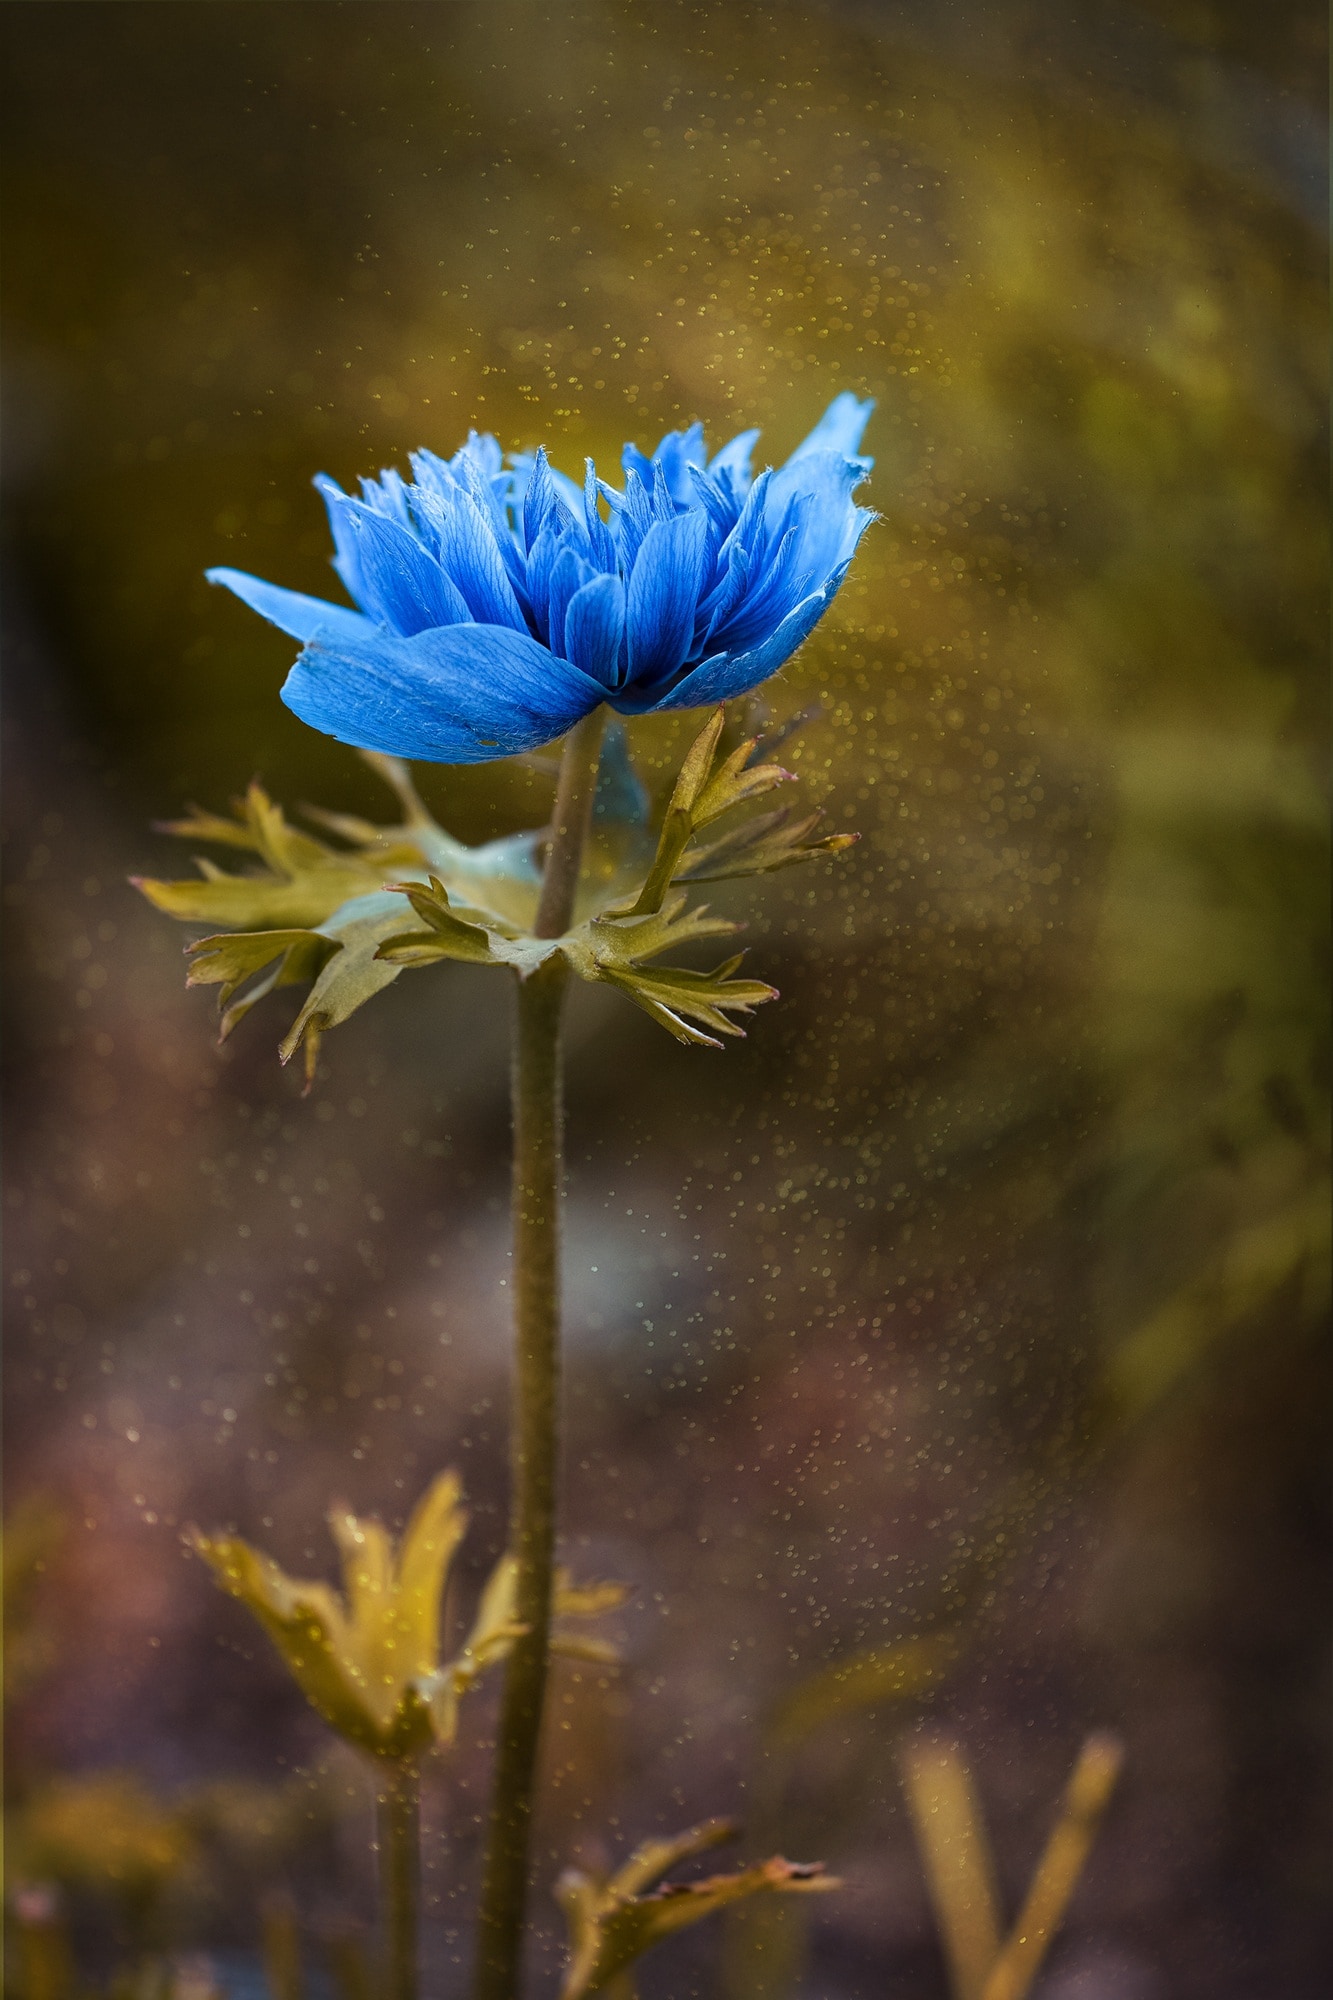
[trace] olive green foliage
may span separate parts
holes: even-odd
[[[731,1873],[684,1883],[663,1883],[662,1878],[679,1863],[734,1837],[737,1828],[729,1821],[713,1820],[673,1838],[645,1842],[616,1872],[604,1879],[571,1868],[560,1878],[556,1893],[565,1914],[570,1940],[570,1958],[560,2000],[578,2000],[604,1990],[654,1945],[723,1908],[759,1895],[820,1892],[839,1886],[818,1864],[792,1864],[778,1856]]]
[[[198,812],[163,828],[172,834],[251,850],[262,866],[246,875],[227,874],[201,861],[201,882],[136,881],[154,906],[185,922],[230,922],[239,928],[193,943],[188,983],[219,985],[224,1038],[260,998],[281,987],[307,982],[311,989],[280,1049],[284,1062],[304,1044],[312,1076],[320,1037],[390,983],[402,969],[450,960],[508,968],[525,977],[558,951],[581,979],[615,986],[682,1042],[720,1048],[717,1036],[742,1033],[733,1017],[777,996],[765,982],[737,977],[737,955],[708,971],[655,963],[664,952],[736,931],[736,923],[691,906],[673,884],[757,875],[843,851],[855,836],[817,832],[823,814],[780,810],[748,816],[709,841],[700,836],[792,777],[768,761],[758,734],[725,744],[726,714],[719,708],[692,744],[674,786],[647,872],[637,784],[618,729],[609,737],[598,785],[602,804],[574,912],[583,919],[558,941],[532,937],[543,828],[472,850],[448,836],[427,813],[400,761],[367,755],[405,805],[403,825],[384,829],[352,817],[322,811],[318,820],[350,844],[350,853],[295,830],[255,784],[231,821]],[[423,928],[404,931],[403,897]],[[284,927],[254,929],[273,918]]]
[[[469,1525],[457,1474],[445,1471],[426,1489],[396,1546],[382,1523],[335,1508],[328,1518],[344,1572],[342,1594],[322,1582],[293,1580],[273,1561],[238,1537],[190,1535],[191,1546],[211,1565],[223,1587],[246,1606],[265,1629],[309,1702],[345,1740],[384,1759],[415,1761],[434,1744],[449,1745],[456,1735],[459,1701],[488,1668],[505,1658],[524,1628],[514,1620],[515,1566],[511,1557],[501,1558],[481,1594],[472,1626],[456,1655],[440,1659],[441,1602],[451,1565]],[[623,1586],[606,1582],[575,1586],[562,1572],[554,1597],[557,1617],[595,1618],[618,1606],[628,1594]],[[615,1655],[598,1641],[557,1633],[554,1645],[584,1658],[611,1661]]]
[[[902,1745],[900,1758],[906,1791],[934,1911],[949,1967],[954,2000],[1026,2000],[1075,1891],[1119,1777],[1124,1749],[1113,1735],[1095,1732],[1082,1746],[1021,1907],[1007,1936],[1002,1934],[995,1865],[967,1759],[957,1745],[922,1732]]]

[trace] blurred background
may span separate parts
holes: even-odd
[[[387,803],[355,755],[303,729],[276,698],[293,646],[201,578],[217,562],[332,595],[316,471],[344,482],[485,427],[574,471],[699,416],[714,442],[761,422],[760,463],[783,458],[841,389],[873,395],[874,526],[832,616],[770,692],[778,715],[820,705],[791,754],[809,794],[863,839],[849,857],[714,899],[749,920],[750,967],[783,991],[725,1056],[679,1048],[615,995],[580,990],[571,1009],[566,1550],[579,1570],[633,1581],[620,1673],[558,1682],[540,1865],[607,1862],[644,1834],[739,1810],[750,1847],[827,1860],[846,1885],[796,1924],[700,1929],[644,1970],[645,1996],[851,2000],[946,1993],[893,1746],[923,1715],[966,1745],[1014,1907],[1083,1733],[1109,1725],[1127,1741],[1126,1775],[1042,1988],[1051,2000],[1304,2000],[1329,1980],[1327,1714],[1324,18],[1304,2],[827,0],[823,3],[69,4],[4,8],[7,858],[6,1439],[10,1856],[17,1883],[56,1883],[90,1975],[139,1950],[204,1951],[244,1989],[263,1888],[285,1883],[310,1927],[370,1918],[369,1794],[245,1619],[180,1547],[181,1526],[233,1524],[301,1575],[332,1573],[323,1511],[335,1499],[398,1521],[433,1471],[459,1464],[474,1508],[454,1622],[502,1539],[507,1348],[506,1021],[482,972],[412,973],[330,1039],[310,1098],[274,1053],[289,1012],[271,1001],[219,1052],[209,996],[183,991],[183,932],[136,900],[126,876],[187,872],[151,821],[228,802],[256,774],[279,799],[380,815]],[[428,1991],[461,1994],[491,1711],[482,1697],[428,1795]],[[542,820],[542,774],[510,766],[418,772],[440,820],[469,841]],[[684,739],[648,724],[635,745],[659,778]],[[544,1893],[541,1980],[554,1978],[559,1924]],[[931,1675],[898,1672],[914,1635],[934,1647]]]

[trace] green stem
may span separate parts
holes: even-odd
[[[380,1913],[385,1967],[383,1992],[386,2000],[416,2000],[418,1985],[418,1907],[420,1852],[419,1808],[420,1786],[419,1771],[406,1761],[389,1766],[376,1801],[380,1875]]]
[[[606,710],[600,705],[571,731],[565,741],[552,820],[552,838],[546,861],[542,890],[533,930],[538,938],[560,937],[570,926],[582,854],[591,817]]]
[[[561,1005],[569,971],[562,957],[554,956],[517,985],[512,1084],[514,1137],[512,1201],[515,1362],[511,1427],[511,1498],[509,1550],[516,1563],[516,1619],[526,1630],[510,1652],[501,1702],[487,1855],[479,1916],[476,2000],[518,2000],[534,1784],[548,1662],[554,1564],[559,1388],[559,1200],[562,1176]],[[599,709],[566,738],[552,827],[552,840],[534,933],[556,937],[569,928],[593,799],[603,718]]]

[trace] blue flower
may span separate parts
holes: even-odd
[[[319,477],[335,544],[334,566],[358,610],[326,602],[224,567],[207,573],[304,646],[281,692],[287,705],[313,728],[357,747],[428,761],[473,763],[526,750],[562,735],[603,700],[627,715],[710,704],[745,693],[773,674],[807,637],[837,590],[871,513],[851,498],[872,463],[856,454],[872,405],[844,392],[783,467],[751,477],[750,458],[758,431],[743,433],[708,460],[701,425],[666,436],[651,457],[626,445],[623,492],[598,479],[590,460],[582,489],[550,466],[543,452],[506,461],[494,437],[473,435],[449,462],[425,450],[412,455],[413,484],[391,470],[361,484],[360,499]]]

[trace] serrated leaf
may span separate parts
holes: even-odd
[[[665,814],[653,863],[635,900],[617,913],[645,914],[660,907],[672,882],[723,879],[765,872],[843,850],[854,842],[855,835],[839,834],[809,838],[823,816],[818,812],[797,817],[787,810],[761,815],[701,848],[698,837],[721,817],[748,805],[778,785],[792,781],[793,774],[765,758],[809,718],[802,714],[780,729],[736,739],[736,722],[717,709],[688,750]]]
[[[789,808],[780,808],[753,818],[702,847],[697,847],[684,858],[673,879],[678,882],[709,882],[769,872],[842,851],[859,841],[856,833],[825,834],[814,840],[810,837],[825,817],[820,810],[798,816]]]
[[[716,1034],[739,1035],[744,1033],[728,1014],[747,1011],[776,997],[776,990],[761,981],[735,979],[738,955],[707,972],[672,966],[645,966],[666,950],[708,937],[734,933],[735,923],[708,914],[704,906],[686,909],[684,893],[677,893],[652,912],[596,917],[560,941],[560,949],[580,978],[613,984],[680,1041],[720,1048]]]
[[[220,984],[221,1039],[225,1040],[252,1006],[269,992],[280,987],[313,981],[329,957],[340,948],[336,941],[309,929],[214,935],[186,948],[191,961],[186,985]],[[228,1004],[243,986],[248,989],[234,1005]],[[267,977],[256,978],[267,969]]]
[[[399,975],[402,966],[378,958],[379,947],[401,922],[402,902],[397,893],[380,891],[349,901],[319,932],[337,947],[320,969],[299,1014],[279,1048],[280,1059],[286,1064],[299,1048],[305,1047],[308,1076],[313,1076],[320,1036],[328,1029],[338,1025]]]
[[[602,1990],[653,1946],[726,1906],[761,1893],[817,1892],[838,1886],[823,1871],[822,1864],[795,1864],[776,1856],[733,1873],[710,1877],[698,1882],[650,1887],[678,1862],[734,1836],[733,1823],[713,1820],[676,1838],[647,1842],[607,1881],[578,1870],[567,1870],[557,1885],[556,1895],[565,1913],[570,1939],[570,1958],[560,2000],[581,2000]]]
[[[423,930],[394,934],[379,946],[379,957],[400,965],[421,964],[444,958],[479,963],[495,963],[490,932],[484,919],[480,922],[470,921],[453,907],[444,885],[433,875],[423,888],[408,884],[395,885],[425,926]]]
[[[748,765],[755,740],[747,738],[717,764],[717,753],[725,722],[725,711],[719,707],[689,748],[666,811],[653,864],[636,900],[623,914],[644,915],[660,908],[687,847],[700,831],[727,813],[764,794],[778,784],[790,781],[791,774],[774,765]]]
[[[379,826],[358,816],[307,810],[308,817],[347,844],[341,849],[293,827],[258,784],[252,785],[230,820],[195,808],[184,819],[162,823],[159,829],[181,837],[250,851],[263,868],[232,874],[197,856],[199,878],[176,881],[134,878],[135,884],[155,906],[180,920],[248,930],[321,925],[347,901],[421,870],[434,872],[454,893],[521,927],[532,919],[542,878],[537,856],[540,830],[507,836],[474,848],[456,840],[435,822],[415,791],[407,766],[399,760],[365,753],[365,760],[394,792],[404,813],[400,825]]]
[[[779,997],[776,989],[758,980],[740,980],[731,976],[740,962],[739,954],[707,973],[672,967],[651,970],[606,968],[601,976],[614,984],[678,1040],[700,1046],[720,1047],[716,1034],[742,1037],[745,1031],[729,1017],[729,1012],[750,1012],[756,1006]]]
[[[354,864],[333,864],[308,871],[297,878],[213,873],[194,880],[168,882],[132,877],[135,885],[156,908],[181,921],[250,930],[319,926],[344,903],[379,886],[383,872]],[[394,872],[402,873],[415,857],[401,854],[395,859]]]
[[[264,864],[264,872],[229,874],[200,859],[200,879],[168,882],[134,877],[135,886],[158,908],[180,920],[212,924],[249,932],[290,928],[315,928],[335,913],[344,903],[381,885],[387,871],[403,872],[421,861],[417,847],[400,839],[386,850],[378,846],[374,855],[341,852],[291,826],[260,785],[253,782],[231,821],[196,810],[182,820],[164,823],[162,830],[181,836],[248,849]]]

